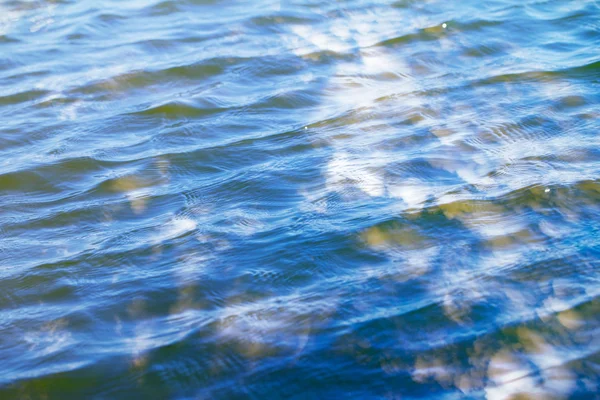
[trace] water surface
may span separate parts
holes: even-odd
[[[140,0],[136,1],[4,0],[0,4],[0,393],[1,399],[319,399],[362,398],[385,399],[530,399],[599,398],[600,365],[600,3],[590,0],[451,1],[325,0]]]

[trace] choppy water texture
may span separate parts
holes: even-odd
[[[589,0],[412,1],[236,0],[43,1],[5,0],[0,3],[0,389],[1,399],[372,399],[523,399],[600,398],[600,3]]]

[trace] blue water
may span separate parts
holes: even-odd
[[[593,0],[512,1],[316,0],[137,0],[0,0],[0,399],[600,399],[600,2]]]

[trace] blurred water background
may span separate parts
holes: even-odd
[[[600,3],[592,0],[391,1],[387,0],[136,0],[1,0],[0,9],[0,399],[459,399],[600,399]]]

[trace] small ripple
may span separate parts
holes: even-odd
[[[164,118],[173,119],[186,118],[203,117],[210,116],[225,111],[225,109],[216,107],[212,104],[208,102],[202,104],[198,102],[190,103],[191,102],[178,101],[150,107],[143,110],[128,114],[130,115],[147,116],[153,117],[158,116]]]

